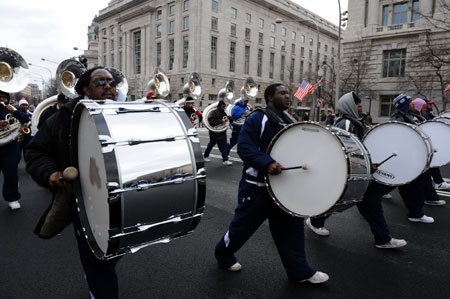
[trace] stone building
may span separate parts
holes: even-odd
[[[435,108],[441,110],[446,108],[448,97],[443,91],[450,81],[450,49],[449,45],[450,27],[441,21],[448,19],[448,8],[443,7],[442,3],[450,4],[450,0],[349,0],[348,25],[343,42],[343,57],[341,77],[341,84],[342,92],[354,91],[358,92],[363,100],[364,111],[370,112],[375,122],[387,121],[393,111],[392,100],[398,93],[407,93],[414,98],[417,97],[433,99],[437,104]]]
[[[227,80],[234,79],[236,99],[246,77],[251,76],[259,86],[259,92],[254,103],[249,103],[255,107],[264,106],[263,94],[265,87],[272,83],[281,82],[296,88],[303,79],[315,80],[318,68],[315,61],[333,60],[337,53],[337,27],[329,22],[290,1],[284,0],[173,0],[112,0],[106,8],[102,9],[94,20],[98,25],[98,63],[118,68],[125,74],[129,84],[129,98],[134,99],[145,96],[147,82],[152,78],[155,67],[161,67],[170,80],[171,88],[170,99],[174,101],[182,97],[182,90],[191,72],[198,72],[202,78],[203,98],[196,101],[196,106],[202,110],[208,105],[216,101],[218,91],[225,86]],[[319,30],[319,59],[317,60],[317,30]],[[311,103],[310,99],[302,103],[306,110]],[[95,53],[89,57],[96,60]],[[289,22],[282,21],[297,20]]]

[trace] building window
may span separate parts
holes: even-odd
[[[251,32],[250,28],[245,28],[245,39],[248,41],[250,41]]]
[[[281,50],[284,51],[286,50],[286,41],[282,40],[281,43]]]
[[[235,62],[236,46],[236,42],[231,42],[230,45],[230,63],[229,68],[230,72],[235,72]]]
[[[161,65],[161,44],[159,41],[156,45],[157,52],[156,59],[156,65],[159,66]]]
[[[308,63],[308,80],[310,80],[310,77],[312,73],[312,63]]]
[[[259,34],[258,43],[261,45],[263,45],[264,38],[264,34],[260,32]]]
[[[136,74],[140,74],[141,72],[141,32],[139,31],[133,33],[134,39],[134,58],[135,72]]]
[[[311,60],[313,57],[313,51],[311,50],[309,50],[309,59]]]
[[[162,27],[161,23],[160,25],[159,23],[156,27],[156,35],[157,37],[161,37]]]
[[[289,79],[291,83],[294,81],[294,71],[295,59],[293,58],[291,59],[290,70]]]
[[[161,10],[157,10],[156,13],[156,20],[161,20],[162,15],[162,11]]]
[[[300,80],[302,79],[304,71],[304,61],[300,61],[300,71],[299,76],[300,74]]]
[[[271,48],[275,48],[275,37],[271,37],[270,40],[270,46]]]
[[[404,77],[405,73],[406,51],[406,49],[402,49],[398,50],[388,50],[383,52],[383,77]]]
[[[107,50],[107,44],[105,40],[103,43],[103,52],[106,52]]]
[[[209,94],[208,99],[209,102],[213,102],[217,101],[217,95],[213,94]]]
[[[284,80],[284,76],[285,60],[285,56],[283,55],[281,56],[280,71],[280,80],[284,81],[282,80]]]
[[[170,6],[169,4],[169,16],[173,16],[175,13],[175,4],[171,4]]]
[[[231,8],[231,17],[235,19],[237,18],[237,9],[232,7]]]
[[[305,42],[305,37],[306,36],[302,35],[300,37],[300,42],[303,43]]]
[[[399,3],[401,4],[397,4],[393,5],[393,21],[392,23],[393,25],[406,23],[407,21],[408,7],[408,3]]]
[[[216,69],[217,67],[217,37],[212,36],[211,39],[211,61],[210,65],[211,69]]]
[[[174,44],[174,40],[172,39],[170,40],[169,41],[169,70],[171,70],[173,69],[174,59],[174,51],[175,49]]]
[[[396,97],[393,95],[380,95],[380,111],[379,116],[382,117],[389,117],[394,113],[395,109],[393,105],[393,99]]]
[[[189,10],[190,6],[190,4],[189,0],[184,0],[183,5],[183,7],[184,11]]]
[[[295,47],[295,44],[291,44],[291,55],[295,55],[295,49],[296,51]]]
[[[272,79],[273,79],[274,71],[274,63],[275,55],[274,53],[270,53],[269,70],[269,78]]]
[[[264,27],[264,19],[260,18],[259,17],[258,24],[259,28],[263,29]]]
[[[187,68],[188,64],[189,50],[189,38],[188,36],[184,36],[183,39],[183,68]]]
[[[214,12],[218,12],[219,8],[219,4],[217,0],[212,0],[212,11]]]
[[[121,49],[123,45],[123,37],[119,37],[119,49]]]
[[[281,31],[283,36],[286,36],[287,32],[287,29],[284,27],[283,26]]]
[[[291,34],[292,38],[292,40],[296,40],[296,32],[292,32]]]
[[[412,7],[411,22],[416,22],[419,17],[419,2],[420,1],[417,0],[413,1]]]
[[[389,24],[389,5],[385,5],[384,7],[383,5],[382,12],[382,25],[384,26],[388,26]]]
[[[305,52],[305,48],[303,47],[301,47],[300,56],[303,57],[304,57]]]
[[[236,36],[237,29],[235,28],[237,27],[236,24],[232,23],[231,22],[230,33],[232,36]]]
[[[114,35],[115,31],[115,27],[113,25],[110,29],[111,34]]]
[[[115,62],[114,64],[115,58],[114,53],[112,53],[111,56],[111,65],[110,63],[111,67],[115,67]]]
[[[313,38],[310,38],[309,41],[309,45],[312,46],[313,46],[314,42]]]
[[[246,13],[245,17],[246,21],[247,24],[251,24],[251,15],[252,14]]]
[[[261,77],[262,75],[262,71],[263,55],[263,51],[262,49],[258,49],[258,54],[257,71],[257,76]]]
[[[175,21],[173,20],[169,22],[169,34],[173,34],[174,32],[175,27],[174,29],[174,23]]]
[[[276,24],[272,23],[271,26],[271,32],[274,33],[276,32]]]
[[[211,29],[214,30],[218,30],[218,18],[216,17],[212,17],[211,20]]]
[[[331,52],[334,56],[335,53],[335,49],[336,48],[332,47]]]
[[[250,54],[250,46],[245,46],[244,61],[244,74],[249,74],[249,70]]]
[[[212,86],[215,86],[216,79],[214,78],[212,78],[211,83]]]
[[[325,52],[328,52],[328,46],[329,45],[325,44],[324,49]]]
[[[122,70],[123,68],[123,57],[122,52],[119,52],[119,69]]]
[[[183,19],[183,28],[184,30],[189,29],[189,16],[185,16]]]
[[[110,41],[110,50],[114,50],[114,41],[112,38]]]

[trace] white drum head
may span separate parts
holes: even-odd
[[[450,111],[444,111],[446,112],[442,112],[441,115],[440,113],[438,117],[442,117],[449,118],[450,120]]]
[[[433,146],[434,151],[432,159],[430,163],[430,167],[440,167],[445,165],[450,162],[450,124],[440,121],[440,118],[435,121],[428,121],[423,123],[419,125],[419,128],[426,133],[429,137]]]
[[[388,122],[379,125],[370,130],[366,135],[363,142],[371,155],[372,163],[380,163],[394,153],[398,154],[377,168],[379,169],[373,174],[373,178],[379,182],[384,184],[396,186],[405,184],[411,182],[416,178],[428,167],[431,149],[417,127],[403,123],[392,122]]]
[[[267,175],[267,181],[269,189],[277,203],[282,208],[293,215],[303,217],[315,216],[325,212],[334,206],[344,192],[346,187],[348,171],[348,165],[343,146],[337,137],[327,129],[319,125],[310,123],[297,123],[280,132],[274,139],[269,155],[284,167],[292,167],[307,164],[307,169],[284,170],[281,175]]]
[[[99,139],[97,129],[88,109],[83,109],[79,120],[78,149],[78,161],[79,173],[87,175],[80,175],[80,182],[86,214],[93,234],[97,244],[102,251],[106,253],[108,246],[108,241],[109,237],[108,232],[110,223],[109,214],[109,206],[107,201],[108,195],[106,187],[106,181],[107,181],[105,164]]]

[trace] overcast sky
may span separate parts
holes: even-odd
[[[0,7],[0,46],[11,48],[23,56],[28,63],[35,64],[42,67],[29,66],[33,80],[42,81],[42,76],[47,81],[50,77],[50,73],[46,68],[50,68],[53,77],[58,64],[42,61],[41,58],[57,62],[79,55],[83,52],[73,50],[73,46],[84,50],[87,46],[87,28],[98,11],[106,6],[110,0],[57,0],[24,0],[14,1],[2,0]],[[298,4],[332,22],[337,24],[339,19],[338,6],[338,0],[293,0]],[[347,10],[348,0],[341,0],[342,11]]]

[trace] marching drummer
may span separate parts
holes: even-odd
[[[392,238],[387,224],[384,215],[381,203],[381,197],[389,191],[385,188],[391,188],[380,184],[372,180],[362,198],[362,201],[357,204],[358,210],[368,223],[374,236],[375,246],[382,249],[389,248],[397,248],[405,246],[407,243],[405,240]],[[360,98],[353,92],[349,92],[341,97],[337,103],[336,108],[340,116],[335,122],[335,126],[355,134],[360,140],[368,130],[360,118],[362,107]],[[329,230],[325,228],[325,220],[331,215],[311,218],[306,221],[309,228],[318,235],[325,236],[329,235]],[[372,171],[376,171],[376,165],[372,165]]]
[[[96,100],[116,99],[116,83],[110,73],[102,67],[95,67],[81,75],[76,85],[75,89],[79,96],[60,108],[57,112],[44,123],[35,136],[29,143],[25,160],[27,169],[35,181],[41,186],[50,189],[54,195],[52,204],[42,217],[34,232],[43,238],[51,238],[63,230],[68,224],[73,223],[81,261],[86,277],[91,295],[97,298],[118,298],[118,285],[115,267],[119,259],[103,260],[97,259],[91,251],[85,238],[76,207],[75,199],[71,191],[71,186],[63,179],[63,170],[70,166],[70,157],[69,138],[72,112],[74,108],[79,101],[85,97]]]
[[[324,283],[330,278],[327,274],[316,270],[309,265],[305,255],[304,223],[302,218],[291,216],[276,205],[269,194],[263,180],[265,172],[276,176],[282,172],[282,165],[265,153],[272,139],[281,128],[283,123],[286,124],[295,122],[290,115],[284,112],[290,105],[290,97],[288,89],[283,84],[271,84],[265,91],[264,96],[268,107],[264,110],[257,110],[246,119],[238,139],[238,153],[243,161],[244,168],[238,191],[238,203],[235,214],[227,231],[216,245],[215,255],[220,267],[234,272],[241,270],[242,266],[234,255],[246,242],[263,222],[268,219],[271,232],[289,279],[296,282]]]

